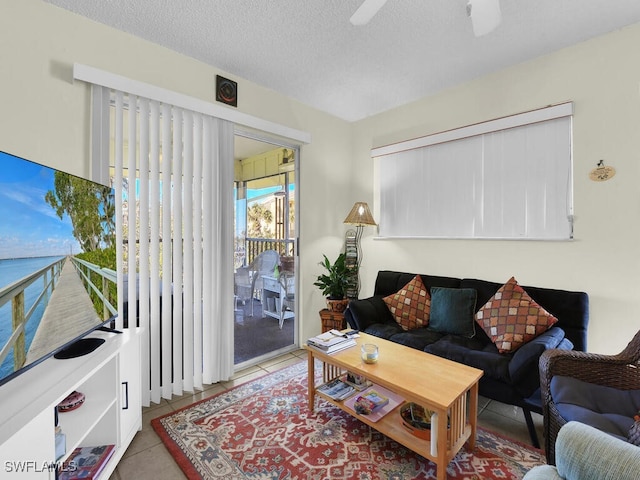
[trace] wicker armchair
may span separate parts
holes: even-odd
[[[560,415],[551,395],[550,387],[553,376],[559,375],[571,377],[593,384],[615,388],[621,390],[635,390],[640,389],[640,330],[623,351],[616,355],[608,355],[589,353],[580,351],[551,349],[544,352],[540,358],[540,379],[542,395],[545,441],[545,450],[548,464],[555,465],[555,444],[559,429],[568,422]]]

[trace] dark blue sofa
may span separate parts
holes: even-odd
[[[380,271],[377,277],[373,296],[365,299],[352,300],[345,312],[345,318],[351,328],[483,370],[484,374],[480,381],[480,395],[501,402],[522,407],[533,443],[539,446],[530,412],[542,413],[539,370],[538,362],[541,354],[548,349],[565,349],[586,350],[589,304],[587,293],[523,286],[524,290],[539,304],[559,320],[554,326],[512,353],[500,353],[481,327],[477,326],[475,335],[470,338],[433,331],[428,327],[404,331],[393,318],[382,298],[398,291],[414,278],[415,274],[402,272]],[[497,291],[503,284],[482,280],[425,275],[420,274],[425,287],[470,288],[477,291],[476,311],[480,309]]]

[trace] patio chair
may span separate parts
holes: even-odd
[[[279,261],[279,254],[274,250],[266,250],[258,255],[249,266],[238,268],[235,274],[235,294],[236,298],[244,303],[249,299],[251,302],[251,316],[254,316],[254,300],[256,291],[262,289],[263,284],[262,279],[262,275],[273,275],[275,267]]]
[[[280,315],[279,326],[282,330],[286,310],[288,310],[295,313],[295,289],[294,285],[295,277],[294,273],[288,272],[282,272],[279,277],[279,282],[282,288],[282,292],[280,300]]]
[[[634,429],[634,417],[640,408],[640,330],[623,351],[616,355],[604,355],[580,351],[551,349],[543,353],[539,361],[545,437],[545,451],[548,463],[555,466],[555,444],[560,428],[573,419],[628,441],[633,441]]]

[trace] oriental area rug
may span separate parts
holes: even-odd
[[[346,479],[379,480],[436,479],[436,469],[432,462],[407,449],[324,400],[317,398],[315,412],[310,412],[307,399],[307,365],[304,361],[153,420],[152,425],[176,461],[189,479],[330,480]],[[448,478],[457,480],[520,479],[533,466],[545,463],[544,452],[479,428],[475,450],[470,452],[463,448],[447,467]]]

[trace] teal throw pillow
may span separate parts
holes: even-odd
[[[438,287],[431,287],[431,308],[429,324],[429,328],[439,332],[444,333],[459,335],[470,338],[475,335],[475,310],[477,294],[476,289],[461,289]]]

